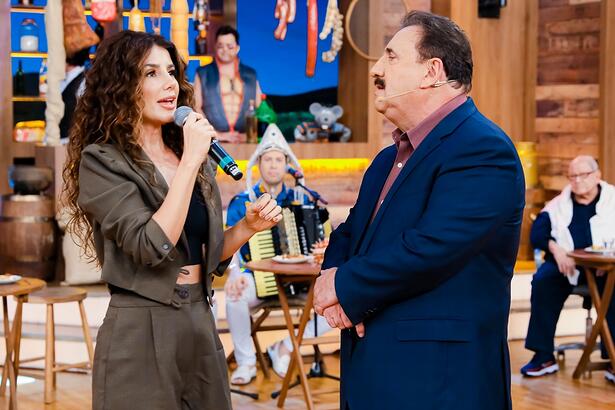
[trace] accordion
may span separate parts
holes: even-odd
[[[250,256],[253,261],[271,258],[276,255],[308,255],[314,243],[324,239],[331,232],[328,214],[325,208],[320,208],[313,205],[292,205],[282,209],[283,218],[274,228],[257,233],[249,240]],[[270,272],[255,271],[254,275],[256,286],[256,293],[258,298],[265,298],[278,295],[274,274]]]

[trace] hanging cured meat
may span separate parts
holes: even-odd
[[[278,26],[276,28],[274,32],[274,38],[280,40],[284,40],[286,35],[287,29],[287,24],[291,23],[295,20],[296,12],[296,0],[277,0],[275,9],[274,13],[274,17],[279,20]]]
[[[306,76],[310,77],[314,76],[317,57],[318,33],[318,17],[317,0],[308,0],[307,34],[307,49],[306,72]]]

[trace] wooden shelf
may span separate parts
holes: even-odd
[[[210,64],[213,60],[213,56],[207,55],[202,56],[198,55],[192,55],[194,56],[189,56],[189,61],[199,61],[201,65],[202,66]]]
[[[45,12],[45,7],[43,6],[36,6],[30,5],[32,6],[11,6],[11,12],[29,13],[36,14],[44,14]]]
[[[290,144],[291,148],[297,157],[301,159],[324,159],[347,158],[367,158],[371,160],[373,155],[372,150],[368,143],[364,142],[332,143],[305,143],[298,142]],[[248,160],[256,149],[257,144],[240,143],[240,144],[222,143],[224,147],[233,158],[237,160]]]
[[[46,102],[46,98],[43,96],[13,96],[12,99],[13,102]]]
[[[151,17],[153,13],[146,11],[141,10],[142,15],[145,17]],[[162,12],[161,15],[162,18],[169,18],[171,17],[171,13],[169,12]],[[123,11],[122,14],[125,17],[129,17],[130,13],[130,11]],[[90,11],[86,11],[86,15],[88,15],[88,13],[92,14],[91,13]]]
[[[44,52],[11,52],[11,57],[22,58],[48,58],[48,53]],[[189,61],[199,61],[202,66],[209,64],[213,61],[213,56],[207,55],[202,56],[200,55],[193,55],[189,57]],[[91,53],[90,58],[92,59],[96,56]]]
[[[28,13],[37,14],[45,14],[45,7],[41,6],[12,6],[11,9],[12,12]],[[160,17],[166,18],[170,18],[172,13],[168,12],[162,12]],[[141,10],[143,16],[147,17],[151,17],[152,13],[148,11]],[[124,17],[128,17],[130,13],[130,10],[125,10],[121,13]],[[91,10],[86,9],[84,15],[92,15]]]
[[[11,52],[11,57],[30,58],[47,58],[48,55],[47,52],[25,52],[20,51],[16,52]]]
[[[20,52],[11,52],[11,57],[28,58],[48,58],[48,53],[46,52],[24,52],[18,51]],[[95,56],[95,54],[90,54],[90,59],[93,59]]]

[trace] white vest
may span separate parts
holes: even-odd
[[[548,213],[551,221],[551,235],[559,245],[568,251],[574,250],[574,243],[570,232],[568,228],[571,222],[573,214],[573,205],[571,188],[568,184],[559,195],[547,203],[543,211]],[[596,214],[589,221],[592,238],[592,245],[597,246],[604,246],[603,241],[615,239],[615,186],[611,185],[604,181],[600,181],[601,190],[600,197],[596,205]]]

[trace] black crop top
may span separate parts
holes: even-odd
[[[184,232],[186,233],[188,244],[188,265],[196,265],[203,263],[203,254],[202,245],[207,245],[207,241],[209,228],[209,221],[206,206],[197,185],[193,190],[187,215],[184,227]]]

